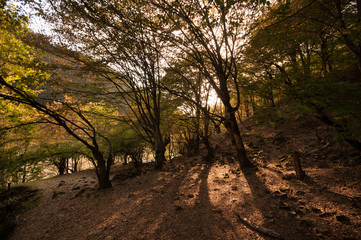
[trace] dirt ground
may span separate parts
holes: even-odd
[[[36,182],[30,184],[40,189],[41,199],[38,207],[17,216],[16,221],[17,226],[9,239],[15,240],[36,239],[135,239],[207,239],[211,240],[254,239],[274,239],[256,230],[261,229],[274,232],[282,239],[361,239],[361,160],[359,154],[355,152],[345,143],[332,141],[332,131],[318,123],[307,119],[293,123],[285,123],[274,128],[265,126],[257,127],[248,120],[241,126],[248,154],[257,167],[250,170],[240,171],[234,157],[231,145],[226,134],[217,135],[211,140],[216,153],[216,161],[212,163],[203,162],[204,149],[199,155],[191,157],[180,157],[167,164],[163,171],[156,171],[145,167],[141,175],[121,181],[114,181],[111,189],[100,191],[96,190],[97,183],[95,173],[89,170]],[[301,162],[307,175],[304,181],[296,180],[292,165],[292,151],[301,151]],[[114,166],[112,176],[124,171],[125,166]],[[238,215],[245,221],[239,220]]]

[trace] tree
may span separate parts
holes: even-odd
[[[71,141],[68,139],[62,139],[65,133],[57,134],[51,138],[49,138],[47,142],[41,144],[39,147],[42,151],[42,158],[45,162],[49,162],[57,168],[59,176],[68,173],[70,169],[71,172],[77,172],[77,164],[79,160],[79,157],[86,153],[86,149],[82,145],[82,144],[77,141]],[[72,164],[72,168],[69,167],[69,160],[73,160]]]
[[[199,150],[200,140],[202,140],[206,147],[207,151],[206,159],[213,159],[213,153],[211,145],[209,141],[210,132],[209,129],[211,121],[215,127],[217,125],[222,121],[222,116],[210,110],[212,106],[210,105],[209,100],[211,93],[211,87],[198,69],[193,66],[197,64],[191,59],[177,61],[169,66],[166,70],[166,74],[162,81],[162,87],[168,91],[171,94],[179,98],[179,106],[178,111],[181,113],[176,124],[178,131],[185,141],[182,151],[187,150],[187,154],[190,155],[197,154]],[[212,110],[215,110],[214,105]]]
[[[360,128],[359,120],[357,116],[360,110],[359,106],[360,86],[358,76],[358,67],[340,35],[341,31],[336,31],[337,25],[329,19],[330,12],[326,13],[324,11],[333,9],[340,1],[325,3],[288,1],[273,5],[265,15],[259,19],[258,24],[252,34],[252,39],[246,53],[249,65],[243,73],[257,80],[253,80],[266,91],[265,87],[273,84],[273,89],[277,89],[280,103],[288,109],[294,115],[308,113],[334,128],[339,136],[351,144],[356,150],[360,151],[361,147],[358,133]],[[345,9],[344,13],[350,14],[350,19],[357,12],[352,4],[346,2],[341,4]],[[353,14],[351,14],[350,9],[354,9]],[[328,25],[324,24],[327,18]]]
[[[248,159],[243,143],[235,113],[238,109],[240,105],[240,93],[238,73],[238,65],[241,59],[241,52],[244,41],[244,27],[246,22],[241,20],[246,19],[245,15],[251,12],[246,3],[241,1],[165,1],[162,0],[158,1],[148,1],[159,11],[158,18],[166,17],[163,23],[165,25],[160,32],[164,33],[164,37],[171,45],[172,54],[179,58],[185,59],[190,56],[195,60],[197,67],[221,100],[224,107],[224,125],[227,129],[237,154],[237,158],[241,167],[247,167],[252,165]],[[235,96],[235,104],[231,99]]]
[[[28,157],[29,148],[34,138],[33,131],[38,128],[33,124],[42,121],[33,110],[15,103],[0,101],[0,161],[1,181],[3,185],[6,182],[19,182],[20,178],[24,179],[28,171],[26,168],[37,163],[37,159]],[[10,82],[16,82],[20,86],[28,85],[26,92],[30,95],[35,95],[34,86],[40,85],[46,76],[42,71],[42,65],[34,56],[38,52],[22,43],[17,37],[26,34],[27,30],[25,26],[27,19],[19,13],[17,9],[10,5],[6,6],[6,1],[0,1],[0,22],[2,27],[0,30],[0,77],[4,76],[8,77]],[[22,72],[24,77],[28,78],[28,82],[16,75]],[[27,65],[18,65],[17,62],[24,62],[25,58],[27,61]],[[0,94],[7,92],[6,89],[0,88]],[[29,66],[37,66],[28,71]],[[11,71],[15,75],[8,75]],[[22,126],[22,129],[17,128]]]
[[[108,89],[107,97],[113,96],[113,104],[122,111],[131,113],[131,117],[126,120],[143,139],[153,145],[155,152],[156,167],[161,168],[165,159],[164,155],[167,142],[162,132],[162,113],[165,109],[163,94],[159,86],[162,72],[160,57],[163,46],[155,34],[143,27],[143,21],[147,20],[142,16],[144,9],[142,4],[137,5],[133,2],[105,2],[100,5],[92,1],[69,1],[51,1],[52,11],[41,13],[44,17],[56,24],[56,29],[61,39],[66,39],[65,47],[70,48],[69,43],[74,43],[76,51],[92,57],[81,59],[82,63],[90,69],[108,80],[114,86]]]
[[[115,155],[122,156],[125,165],[128,163],[128,158],[131,159],[136,168],[140,168],[142,165],[142,159],[144,151],[146,147],[146,141],[142,138],[140,138],[138,134],[132,129],[134,128],[130,128],[124,123],[124,127],[120,127],[115,130],[111,135],[110,139],[112,143]],[[121,138],[118,136],[122,136]]]
[[[2,25],[5,26],[2,30],[1,47],[0,51],[3,56],[1,65],[0,84],[2,88],[0,96],[4,104],[11,102],[30,107],[36,110],[39,115],[42,123],[54,124],[64,129],[66,133],[84,145],[90,153],[89,156],[95,166],[100,188],[106,188],[112,186],[109,177],[109,173],[113,160],[111,145],[106,136],[102,134],[96,121],[92,121],[86,111],[90,106],[84,106],[80,99],[78,100],[69,96],[59,100],[53,99],[41,99],[38,97],[39,89],[43,84],[50,84],[49,71],[45,71],[44,64],[40,64],[41,55],[39,51],[18,39],[25,36],[27,32],[26,22],[21,16],[11,11],[5,11],[1,8],[1,15]],[[103,146],[107,146],[105,152]],[[74,64],[78,66],[78,62]]]

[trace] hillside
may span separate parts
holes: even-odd
[[[18,213],[15,220],[16,226],[9,239],[13,240],[34,239],[208,239],[274,239],[259,232],[265,231],[284,239],[361,239],[361,157],[345,143],[332,141],[332,130],[313,120],[305,119],[296,122],[281,123],[275,127],[258,126],[248,120],[241,125],[247,151],[251,160],[256,164],[256,169],[240,171],[234,161],[231,145],[225,133],[212,137],[212,145],[216,152],[216,159],[212,164],[202,161],[204,148],[198,156],[176,158],[161,171],[152,170],[152,166],[144,166],[141,174],[137,176],[131,166],[115,166],[112,171],[112,176],[117,176],[113,182],[113,189],[97,191],[95,172],[89,170],[35,182],[27,185],[40,190],[37,194],[37,203],[27,211]],[[295,178],[292,162],[292,154],[295,150],[301,152],[301,162],[306,172],[306,180],[300,181]],[[124,180],[119,180],[129,172],[135,173]]]

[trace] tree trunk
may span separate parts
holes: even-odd
[[[66,170],[66,158],[60,158],[59,161],[58,166],[57,164],[59,175],[64,175]]]
[[[209,130],[210,120],[207,115],[206,117],[205,115],[204,120],[204,133],[202,137],[202,140],[206,148],[207,152],[207,154],[205,158],[207,161],[211,161],[214,157],[213,150],[211,144],[209,140]]]
[[[78,166],[79,158],[78,157],[74,157],[73,160],[73,167],[72,165],[73,169],[73,172],[77,172],[78,170]]]
[[[26,164],[25,163],[23,170],[22,183],[25,183],[26,182],[26,178],[27,172]]]
[[[320,38],[321,42],[320,47],[321,51],[320,51],[322,63],[322,70],[323,76],[326,76],[328,72],[327,69],[328,58],[329,58],[327,50],[327,38],[324,34],[324,31],[321,31],[320,34]]]
[[[274,108],[275,108],[275,102],[274,97],[273,90],[271,87],[270,92],[271,107]]]
[[[127,159],[128,161],[128,156],[129,155],[125,154],[123,156],[124,165],[127,165],[128,163],[128,162]]]
[[[249,116],[250,118],[249,110],[250,112],[249,107],[249,105],[248,98],[245,102],[245,110],[247,119]]]
[[[253,93],[252,94],[250,97],[250,99],[252,107],[252,115],[254,115],[256,111],[257,106],[256,105],[255,99]]]
[[[170,141],[168,151],[168,153],[169,160],[170,162],[175,155],[174,152],[174,148],[171,146],[173,145],[171,141]]]
[[[102,153],[96,150],[93,150],[93,155],[96,161],[97,165],[96,169],[98,180],[99,185],[99,189],[104,189],[112,187],[112,186],[111,182],[109,178],[109,174],[110,166],[106,167],[106,162],[104,158]]]
[[[136,155],[132,156],[131,157],[131,158],[135,168],[137,169],[141,169],[143,165],[143,163],[142,158],[139,158],[139,156],[134,156]]]
[[[234,110],[230,108],[226,108],[225,117],[226,119],[224,123],[233,144],[236,150],[236,155],[240,165],[240,168],[245,168],[253,166],[251,162],[249,160],[246,153],[241,135],[239,129]]]
[[[155,159],[156,169],[162,169],[163,166],[165,161],[166,161],[165,156],[165,151],[166,151],[164,142],[159,128],[156,129],[155,140],[155,147],[154,145],[155,151]]]
[[[350,37],[350,32],[351,32],[350,28],[348,28],[346,23],[345,22],[346,17],[345,16],[343,12],[343,8],[340,0],[336,1],[335,0],[336,5],[336,9],[337,13],[335,17],[336,22],[338,25],[339,31],[341,31],[341,37],[346,46],[348,47],[354,56],[355,60],[356,63],[361,74],[361,52],[360,45],[358,41],[359,39],[355,40]],[[357,0],[356,2],[357,8],[358,22],[357,22],[359,30],[361,30],[361,1]],[[361,36],[361,32],[359,36],[360,38]]]
[[[69,174],[69,158],[67,158],[65,162],[65,170],[66,174]]]

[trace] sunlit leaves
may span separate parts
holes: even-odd
[[[34,95],[40,92],[35,90],[44,83],[49,76],[49,74],[44,71],[44,65],[41,61],[42,56],[40,52],[29,46],[22,41],[21,38],[25,37],[28,32],[26,25],[26,20],[14,10],[4,9],[0,9],[0,23],[2,27],[0,30],[0,75],[10,83],[16,85],[28,93],[29,94]]]

